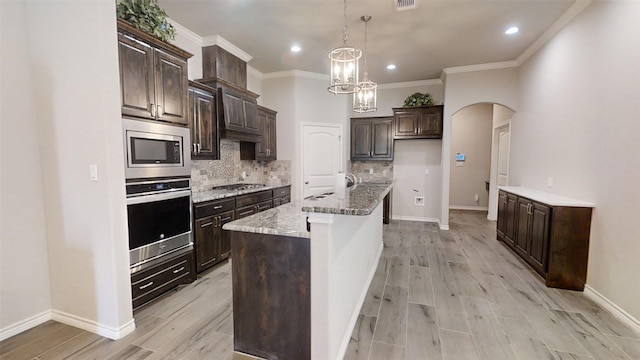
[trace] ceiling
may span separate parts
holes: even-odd
[[[347,0],[348,44],[364,49],[364,24],[359,18],[365,14],[373,16],[368,25],[367,61],[370,79],[378,84],[420,80],[437,79],[444,68],[515,60],[574,4],[575,0],[441,0],[437,1],[417,0],[417,8],[413,10],[395,11],[395,0]],[[204,38],[215,35],[221,36],[253,57],[249,65],[263,73],[292,70],[298,70],[328,74],[329,62],[327,54],[331,49],[342,45],[342,30],[344,18],[343,1],[337,0],[157,0],[170,18]],[[521,28],[517,35],[505,35],[504,30],[513,25]],[[290,46],[297,43],[303,50],[298,53],[291,53]],[[390,62],[398,65],[394,71],[385,69]]]

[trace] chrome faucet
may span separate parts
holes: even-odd
[[[357,179],[356,175],[352,173],[349,173],[345,175],[345,178],[353,184],[351,185],[356,185],[357,183]],[[348,187],[348,182],[347,185]]]

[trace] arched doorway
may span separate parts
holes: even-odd
[[[514,111],[502,105],[495,103],[476,103],[463,108],[452,115],[450,151],[449,198],[449,210],[473,210],[486,212],[488,220],[496,220],[497,214],[497,185],[507,185],[508,172],[509,136],[510,124]]]

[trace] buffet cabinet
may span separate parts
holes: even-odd
[[[497,239],[502,241],[534,270],[544,278],[547,286],[551,287],[583,291],[586,280],[592,207],[580,204],[547,202],[504,190],[499,190],[497,230]]]

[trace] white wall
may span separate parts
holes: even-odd
[[[450,152],[450,208],[474,210],[487,210],[488,202],[488,193],[485,182],[489,180],[491,160],[491,143],[493,128],[493,104],[476,104],[462,109],[452,116],[452,136]],[[457,153],[465,154],[466,158],[459,167],[455,157]],[[474,200],[477,193],[479,201]]]
[[[636,319],[636,325],[640,327],[640,283],[636,277],[640,272],[640,229],[636,224],[640,199],[640,106],[638,85],[640,81],[640,23],[637,16],[640,12],[640,2],[593,2],[534,56],[519,69],[519,108],[512,121],[510,175],[510,183],[543,190],[596,203],[592,221],[587,284]],[[546,188],[546,177],[553,177],[554,188]]]
[[[27,35],[27,20],[24,3],[3,1],[0,5],[0,42],[2,46],[2,58],[0,65],[1,90],[0,105],[1,186],[0,241],[0,340],[34,325],[30,323],[18,328],[12,328],[19,323],[38,315],[46,314],[51,307],[48,254],[46,237],[43,182],[38,136],[39,132],[35,110],[33,106],[34,82],[29,64],[29,49]],[[9,328],[15,332],[4,333]],[[43,320],[35,318],[35,322]]]
[[[10,135],[17,138],[37,138],[38,148],[25,159],[40,160],[42,177],[43,201],[35,201],[36,218],[34,240],[14,247],[17,256],[35,251],[30,245],[42,245],[39,210],[44,202],[45,224],[48,252],[52,315],[54,319],[72,324],[114,338],[124,335],[133,328],[128,260],[128,249],[118,74],[118,59],[115,25],[115,3],[109,2],[25,2],[26,22],[18,27],[18,32],[27,32],[26,42],[30,58],[21,60],[30,65],[31,77],[22,81],[33,81],[21,89],[34,110],[38,132],[33,134],[33,128],[25,127]],[[12,191],[18,194],[38,193],[38,180],[20,182]],[[23,118],[24,109],[9,108],[13,113],[5,114],[3,109],[3,121]],[[89,164],[97,164],[100,182],[90,182],[89,176]],[[13,282],[24,283],[25,279],[21,276],[3,281],[2,286],[18,288]],[[25,292],[14,295],[14,300],[21,299],[28,305],[34,293]],[[31,203],[24,202],[13,211],[31,213]],[[25,267],[33,266],[31,257],[24,257]],[[22,156],[22,145],[19,152],[14,151],[13,156]],[[36,276],[41,284],[44,273]],[[4,233],[2,242],[23,239],[4,239]],[[3,174],[7,166],[3,160]],[[18,319],[12,314],[11,321]]]

